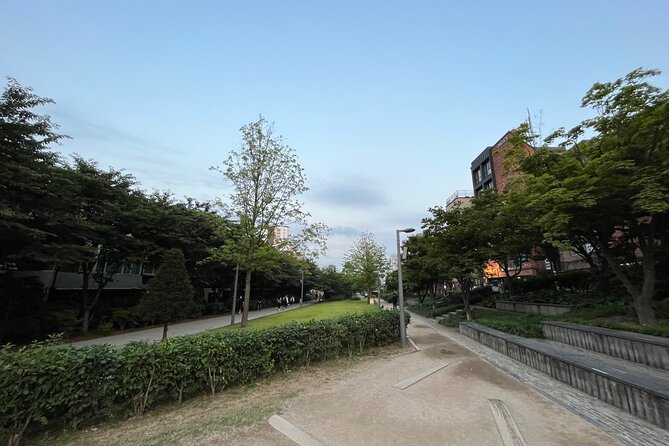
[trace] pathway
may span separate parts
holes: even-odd
[[[115,335],[84,340],[71,343],[74,346],[81,347],[89,345],[108,344],[119,346],[135,341],[150,341],[162,339],[163,326],[140,330]],[[168,326],[168,337],[181,336],[193,334],[221,327],[229,326],[231,321],[231,314],[226,315],[173,324]],[[249,311],[249,320],[277,313],[276,306],[258,311]],[[290,311],[294,309],[299,308],[299,304],[294,304],[286,310],[280,311]],[[235,322],[237,325],[241,320],[241,315],[236,315]],[[312,305],[311,301],[303,305],[305,306]]]
[[[485,445],[611,446],[624,444],[532,387],[502,371],[450,337],[454,332],[442,326],[434,326],[432,321],[413,315],[408,334],[420,350],[407,349],[407,353],[380,357],[325,380],[321,384],[293,399],[266,423],[232,435],[223,434],[203,441],[201,445],[286,445],[291,444],[333,446],[338,445]],[[639,445],[643,444],[645,430],[631,432]]]

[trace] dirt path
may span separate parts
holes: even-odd
[[[420,322],[414,322],[407,331],[422,351],[388,356],[365,362],[340,376],[333,377],[287,401],[279,413],[285,419],[324,445],[503,445],[488,399],[503,400],[527,445],[619,445],[614,439],[443,336]],[[292,442],[265,423],[235,433],[234,438],[229,435],[213,436],[197,444],[208,445],[288,445]],[[393,385],[442,364],[448,365],[401,391]]]

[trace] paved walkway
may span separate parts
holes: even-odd
[[[481,358],[507,373],[526,385],[615,438],[622,444],[632,446],[664,446],[669,445],[669,432],[658,427],[561,382],[553,379],[541,372],[514,360],[463,335],[454,330],[450,330],[432,320],[412,314],[412,323],[420,323],[426,325],[441,335],[476,354]]]
[[[407,349],[407,353],[374,359],[330,378],[291,401],[264,424],[252,428],[235,436],[199,443],[209,445],[287,445],[291,444],[332,446],[339,445],[486,445],[598,446],[666,444],[641,421],[627,430],[627,441],[621,441],[540,392],[523,380],[516,379],[488,362],[487,352],[473,352],[459,343],[458,334],[429,320],[413,315],[408,333],[420,350]],[[597,411],[609,415],[600,402]],[[293,444],[285,435],[292,435],[298,440]],[[610,421],[617,423],[618,418],[612,417]],[[543,381],[553,381],[544,375]]]
[[[152,340],[158,340],[162,339],[163,326],[140,330],[115,335],[73,342],[72,345],[79,347],[90,345],[102,344],[123,345],[133,341]],[[180,336],[193,334],[230,325],[232,315],[228,314],[227,315],[179,323],[168,326],[168,337]],[[277,313],[276,306],[258,311],[249,311],[249,320],[250,320]],[[241,314],[235,315],[235,324],[241,323]],[[280,311],[288,311],[299,308],[299,304],[294,304],[286,310]],[[314,302],[307,302],[303,306],[311,305]]]

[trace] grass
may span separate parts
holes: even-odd
[[[369,305],[366,300],[362,301],[357,301],[347,300],[343,301],[326,302],[310,305],[302,308],[278,311],[274,314],[255,319],[249,321],[248,327],[252,329],[261,329],[268,328],[293,322],[301,323],[310,321],[335,318],[351,314],[369,311],[378,311],[378,306],[374,305]],[[236,329],[240,325],[236,325],[232,327],[228,326],[216,330]]]
[[[609,304],[595,307],[578,309],[563,315],[550,317],[546,316],[508,313],[482,310],[477,310],[474,315],[474,321],[501,331],[519,336],[541,338],[543,337],[541,321],[546,320],[556,320],[586,325],[590,325],[639,333],[663,337],[669,337],[669,320],[659,320],[656,324],[644,326],[639,325],[630,313],[629,308],[619,304]]]

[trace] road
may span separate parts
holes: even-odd
[[[162,339],[163,326],[123,333],[115,335],[96,338],[73,342],[70,344],[77,347],[81,347],[90,345],[107,344],[118,346],[123,345],[135,341],[153,341]],[[232,315],[228,314],[227,315],[179,323],[168,326],[168,337],[180,336],[193,334],[230,325]],[[249,320],[277,313],[276,306],[258,311],[249,311]],[[280,311],[290,311],[294,309],[299,308],[299,304],[294,304],[286,310]],[[235,320],[236,324],[241,321],[241,315],[236,315]],[[308,302],[304,304],[305,307],[313,303]]]

